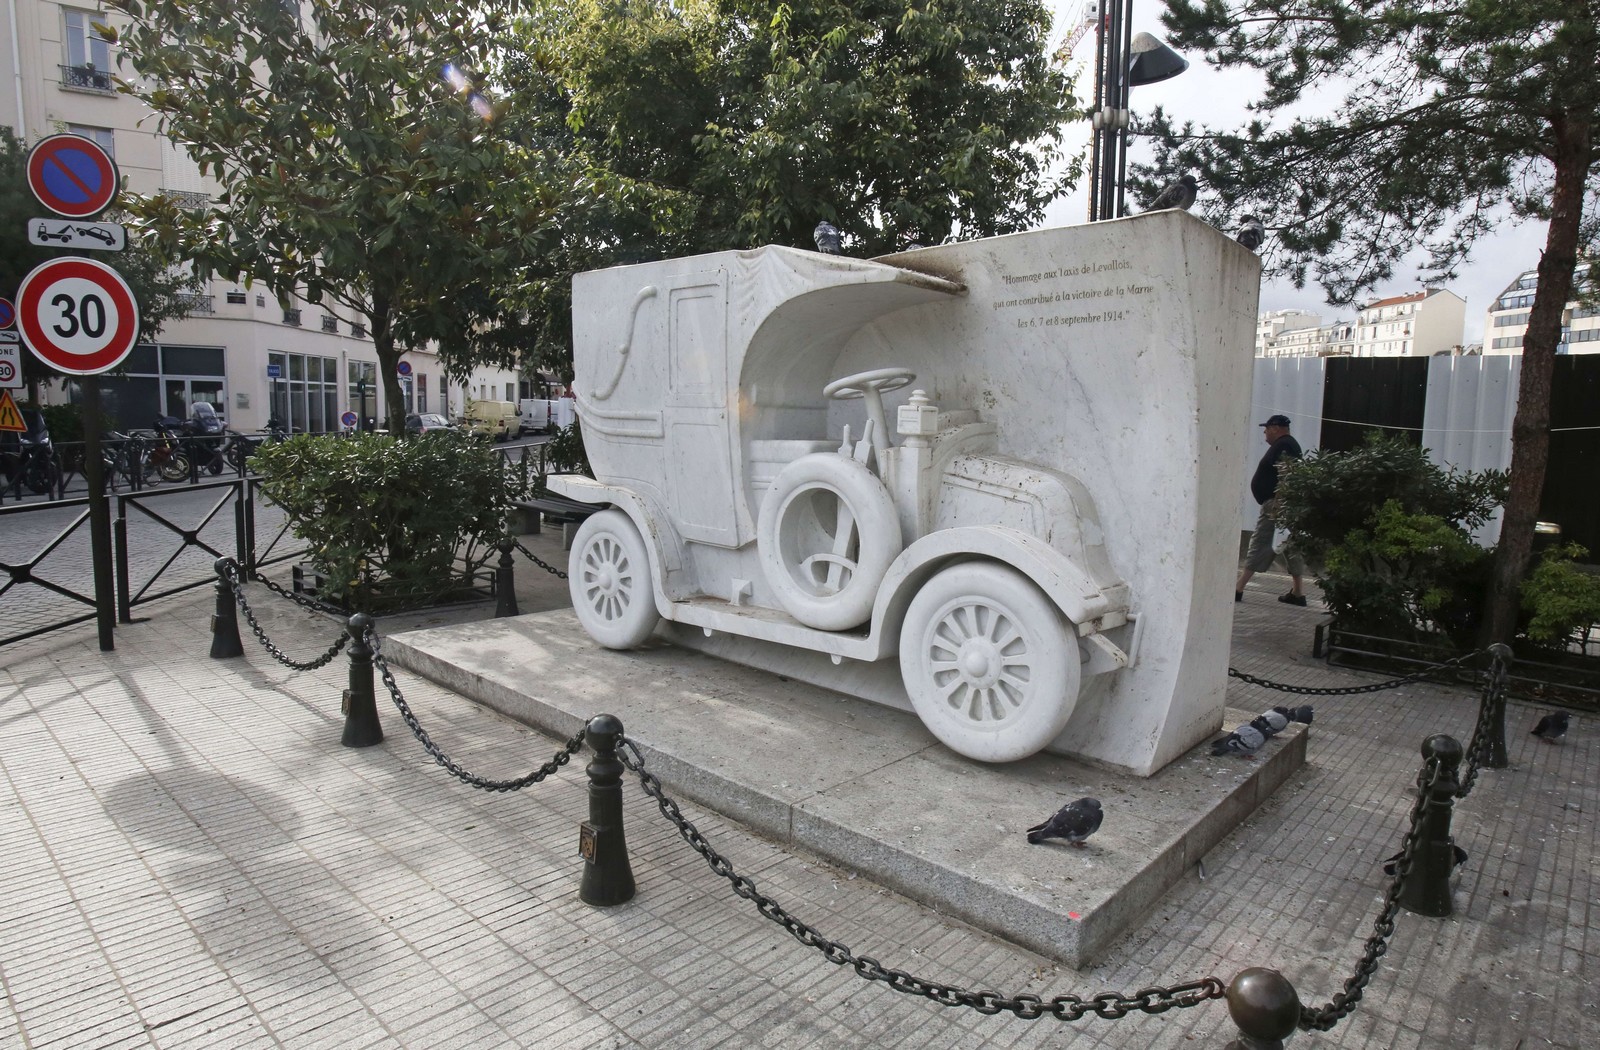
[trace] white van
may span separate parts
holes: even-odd
[[[548,399],[522,399],[519,404],[520,425],[522,433],[546,433],[553,429],[555,421],[556,402]]]
[[[475,400],[468,403],[464,417],[468,429],[473,433],[487,436],[494,441],[507,440],[519,434],[521,422],[515,405],[508,401],[484,400]]]

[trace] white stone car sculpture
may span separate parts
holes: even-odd
[[[616,650],[640,646],[663,626],[671,640],[913,711],[943,744],[975,760],[1009,762],[1048,748],[1147,775],[1221,725],[1238,497],[1259,266],[1253,255],[1192,217],[1177,212],[950,245],[866,261],[774,246],[581,273],[574,279],[575,387],[585,447],[596,477],[552,476],[552,491],[608,508],[589,517],[574,536],[568,572],[576,616],[596,642]],[[1218,604],[1208,613],[1193,607],[1202,586]]]

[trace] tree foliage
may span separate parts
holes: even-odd
[[[494,92],[485,84],[510,14],[507,5],[459,0],[398,0],[392,3],[256,0],[217,4],[191,0],[113,0],[131,21],[120,41],[134,72],[122,86],[157,113],[160,130],[182,144],[223,190],[212,208],[187,210],[166,196],[142,200],[134,209],[173,257],[193,257],[204,271],[266,285],[284,301],[296,295],[368,327],[376,348],[392,429],[399,430],[403,406],[395,367],[402,352],[433,342],[448,372],[462,376],[479,362],[514,366],[518,347],[493,335],[515,308],[504,293],[558,238],[560,217],[581,209],[606,190],[580,165],[502,134]]]
[[[27,185],[26,160],[29,146],[19,141],[9,127],[0,126],[0,294],[12,299],[23,278],[37,266],[55,257],[79,254],[69,247],[47,247],[30,244],[27,231],[29,222],[47,216],[47,210],[34,198]],[[187,296],[199,287],[190,273],[168,266],[160,256],[147,249],[143,238],[132,236],[125,251],[115,254],[97,253],[101,260],[114,267],[130,286],[140,309],[140,340],[153,341],[167,321],[182,318],[191,303]],[[30,354],[24,353],[24,377],[30,385],[61,374]],[[124,217],[114,210],[103,217],[106,221],[118,221]]]
[[[1547,458],[1551,375],[1564,306],[1572,292],[1581,247],[1594,247],[1595,233],[1594,127],[1600,104],[1600,10],[1586,0],[1504,3],[1497,0],[1171,0],[1164,20],[1176,48],[1202,52],[1212,65],[1260,69],[1267,85],[1248,126],[1230,131],[1176,124],[1159,112],[1142,130],[1155,138],[1155,161],[1135,171],[1135,184],[1144,195],[1179,169],[1198,171],[1213,222],[1252,212],[1277,236],[1269,256],[1273,269],[1300,284],[1315,279],[1335,303],[1351,302],[1386,279],[1415,251],[1427,252],[1426,279],[1445,280],[1504,215],[1546,223],[1547,237],[1525,339],[1508,499],[1485,621],[1485,640],[1509,640],[1517,618],[1518,590],[1527,568]],[[1297,115],[1314,103],[1325,115]]]

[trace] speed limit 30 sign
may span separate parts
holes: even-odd
[[[42,264],[29,273],[20,284],[16,301],[18,326],[23,339],[37,357],[62,372],[81,375],[101,373],[119,364],[134,347],[140,326],[138,307],[128,283],[110,266],[82,257],[61,257]]]

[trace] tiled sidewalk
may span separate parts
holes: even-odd
[[[207,660],[209,602],[198,595],[151,606],[151,621],[118,629],[118,651],[101,655],[90,626],[0,650],[0,871],[0,1046],[39,1047],[805,1047],[1220,1047],[1234,1034],[1223,1005],[1067,1025],[949,1009],[863,981],[799,943],[734,896],[630,784],[626,820],[639,897],[621,908],[595,910],[578,902],[577,824],[588,814],[580,767],[512,796],[471,791],[431,762],[379,694],[386,742],[361,752],[338,746],[345,661],[304,674],[276,666],[245,631],[245,660]],[[1307,768],[1180,884],[1100,967],[1079,974],[985,936],[849,874],[785,852],[717,817],[686,808],[716,848],[793,913],[860,953],[941,983],[1044,996],[1134,990],[1262,964],[1283,970],[1308,1003],[1325,1004],[1352,970],[1386,884],[1378,865],[1397,847],[1424,736],[1470,733],[1477,699],[1460,690],[1415,686],[1363,696],[1318,699]],[[1357,1011],[1330,1032],[1297,1035],[1296,1047],[1600,1047],[1596,719],[1576,716],[1565,744],[1545,746],[1527,735],[1538,710],[1513,703],[1507,728],[1513,768],[1486,772],[1456,813],[1455,838],[1468,851],[1450,920],[1402,915],[1393,944]],[[1266,574],[1235,609],[1234,667],[1276,680],[1315,685],[1363,684],[1374,679],[1328,669],[1308,655],[1315,612],[1273,602],[1285,582]],[[538,766],[560,746],[413,678],[400,686],[435,740],[475,772],[508,778]],[[273,638],[300,659],[324,649],[337,630],[257,588],[252,595]],[[1248,708],[1282,702],[1282,694],[1237,685],[1232,702]],[[525,613],[550,597],[555,580],[519,586]],[[528,543],[560,565],[557,536]],[[444,617],[489,615],[485,606]]]

